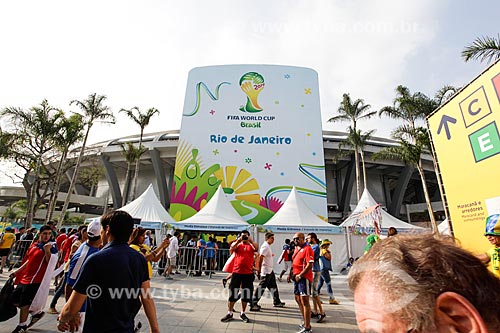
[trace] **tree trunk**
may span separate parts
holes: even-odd
[[[435,237],[439,237],[439,232],[437,224],[434,216],[432,207],[430,197],[428,193],[424,171],[422,167],[421,163],[420,161],[417,167],[419,173],[421,178],[423,191],[424,191],[424,194],[431,223],[433,233],[434,233]]]
[[[29,200],[27,201],[28,207],[26,218],[26,225],[32,226],[33,222],[36,202],[36,195],[37,183],[39,180],[39,176],[41,164],[42,156],[44,151],[45,141],[41,141],[40,144],[40,153],[37,159],[34,174],[34,179],[30,189]]]
[[[360,153],[362,166],[363,176],[363,186],[365,190],[367,187],[366,169],[365,166],[364,154],[362,150],[361,151]]]
[[[85,148],[92,122],[88,122],[88,126],[82,146],[80,152],[79,156],[76,163],[75,168],[70,184],[65,201],[60,214],[59,220],[57,224],[57,228],[60,228],[64,220],[67,208],[68,208],[72,193],[75,186],[79,170],[80,165],[85,151]]]
[[[137,182],[139,174],[139,168],[141,156],[142,147],[143,129],[141,128],[140,138],[139,145],[139,156],[137,156],[137,160],[136,161],[134,174],[132,192],[132,200],[135,200],[136,196],[137,186]]]
[[[129,191],[130,183],[131,164],[132,163],[127,163],[127,167],[125,181],[123,190],[122,201],[122,207],[126,205]]]
[[[355,162],[356,178],[357,196],[357,200],[358,204],[361,196],[361,186],[360,181],[361,183],[360,175],[359,158],[358,154],[357,147],[355,147]]]
[[[57,197],[59,192],[60,186],[61,175],[64,163],[66,159],[68,151],[68,148],[65,148],[61,156],[57,170],[56,174],[54,187],[50,197],[49,204],[47,208],[46,220],[45,221],[46,223],[50,221],[52,218],[55,208],[57,201]]]

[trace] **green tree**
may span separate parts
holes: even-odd
[[[15,138],[15,137],[16,136],[11,133],[4,131],[0,128],[0,159],[8,159],[12,157],[12,150]]]
[[[439,233],[437,223],[434,217],[432,206],[426,183],[426,179],[421,160],[421,154],[430,151],[430,142],[428,133],[426,128],[422,127],[419,127],[412,129],[408,126],[403,126],[393,133],[393,138],[399,142],[398,146],[385,147],[378,152],[372,155],[373,160],[383,159],[390,160],[401,160],[406,164],[415,167],[420,175],[426,203],[433,231],[437,236]],[[411,142],[406,139],[409,137],[413,139]]]
[[[108,106],[104,105],[104,101],[106,100],[106,96],[93,93],[88,96],[88,98],[82,101],[76,100],[71,100],[70,105],[74,104],[80,108],[83,114],[86,130],[79,156],[76,163],[75,168],[69,187],[66,199],[63,205],[58,223],[58,227],[62,226],[67,208],[68,208],[72,193],[76,184],[77,177],[79,173],[79,169],[83,158],[90,130],[94,124],[98,121],[110,123],[115,123],[115,117]]]
[[[346,141],[339,144],[339,150],[346,146],[351,147],[355,151],[357,150],[361,159],[362,170],[363,176],[363,187],[366,188],[367,184],[366,171],[364,155],[364,148],[367,142],[371,137],[375,130],[370,130],[364,133],[360,130],[354,130],[350,125],[347,132],[349,132]]]
[[[135,162],[135,168],[133,181],[132,192],[132,200],[134,200],[136,196],[137,188],[137,184],[139,173],[140,159],[141,155],[147,150],[143,150],[142,144],[144,131],[145,128],[149,123],[153,115],[159,114],[159,110],[155,108],[150,108],[143,113],[141,112],[139,108],[136,106],[128,110],[126,109],[121,109],[120,112],[124,112],[130,119],[132,119],[140,128],[139,150],[141,153],[137,158]],[[127,197],[124,197],[126,202]]]
[[[445,86],[437,93],[435,98],[430,98],[426,95],[420,92],[413,93],[405,86],[399,85],[396,89],[396,95],[392,106],[385,106],[379,112],[379,116],[386,115],[392,118],[403,121],[403,124],[397,127],[392,133],[392,137],[400,142],[399,147],[388,147],[393,149],[384,149],[376,157],[380,158],[385,157],[391,157],[402,160],[407,164],[417,168],[422,181],[422,185],[433,231],[437,233],[437,226],[429,197],[421,159],[420,157],[423,150],[430,145],[430,141],[427,131],[421,127],[417,126],[419,120],[423,120],[426,116],[433,112],[445,99],[448,93],[447,92],[451,90],[450,86]]]
[[[487,36],[483,37],[479,37],[475,39],[472,43],[466,46],[462,52],[462,57],[466,62],[472,60],[478,60],[481,62],[485,61],[488,63],[500,59],[500,33],[496,38]]]
[[[367,119],[377,114],[377,111],[368,111],[372,107],[368,104],[365,104],[363,99],[352,100],[349,94],[344,93],[342,102],[340,104],[338,111],[339,115],[333,117],[328,120],[328,122],[348,121],[352,122],[349,128],[349,138],[352,134],[352,142],[354,149],[356,175],[357,195],[357,199],[359,202],[361,195],[361,186],[359,162],[359,152],[361,147],[357,146],[359,140],[356,140],[355,135],[361,135],[361,132],[358,132],[357,125],[358,122],[363,119]]]
[[[82,140],[83,136],[83,128],[84,130],[83,117],[79,114],[74,114],[69,117],[64,118],[61,123],[61,130],[55,135],[54,140],[55,146],[60,152],[60,156],[55,175],[50,198],[47,209],[46,220],[45,218],[46,223],[51,220],[54,212],[60,187],[62,177],[67,168],[64,164],[68,161],[67,158],[68,153],[75,144]]]
[[[102,177],[104,174],[104,169],[100,166],[94,164],[90,167],[87,167],[83,169],[80,170],[80,173],[79,178],[84,186],[86,186],[89,190],[89,196],[94,196],[97,185],[99,181]]]
[[[127,201],[128,194],[130,186],[130,178],[132,167],[144,152],[146,150],[143,148],[135,147],[133,143],[129,142],[121,145],[122,153],[127,163],[127,167],[125,181],[122,198],[122,206],[126,205]]]
[[[32,225],[35,212],[42,199],[47,192],[47,188],[42,186],[43,177],[46,172],[45,163],[51,160],[47,156],[53,149],[53,139],[55,135],[60,129],[60,122],[64,115],[62,111],[50,105],[47,100],[43,100],[39,105],[32,107],[28,110],[16,107],[7,107],[2,110],[0,114],[8,119],[15,129],[14,140],[11,150],[11,155],[17,164],[25,169],[25,175],[23,181],[23,186],[26,190],[27,196],[28,207],[26,215],[26,228]],[[39,193],[43,190],[44,194]]]

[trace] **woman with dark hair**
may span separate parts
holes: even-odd
[[[134,229],[129,239],[129,243],[130,247],[143,254],[145,258],[148,263],[148,268],[149,278],[152,279],[152,262],[158,262],[161,258],[163,256],[164,250],[168,247],[169,243],[169,239],[164,239],[161,244],[157,248],[153,250],[148,246],[144,244],[146,236],[146,229],[142,227],[139,227]]]
[[[397,229],[395,227],[391,227],[388,229],[388,233],[387,237],[389,237],[397,235],[398,233]]]

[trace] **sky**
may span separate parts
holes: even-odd
[[[498,36],[499,0],[479,0],[474,2],[465,0],[364,0],[327,0],[181,1],[159,0],[125,1],[95,0],[77,1],[26,0],[0,2],[0,107],[13,106],[27,108],[38,104],[44,99],[68,113],[78,110],[68,102],[75,99],[82,100],[93,92],[107,96],[107,105],[116,113],[116,125],[95,124],[91,130],[89,144],[139,132],[138,127],[118,110],[137,106],[143,110],[155,106],[160,112],[146,129],[146,133],[180,128],[188,71],[195,67],[230,64],[272,64],[308,67],[318,71],[323,129],[345,131],[349,123],[326,123],[329,118],[336,115],[343,93],[349,93],[353,99],[361,98],[375,110],[392,103],[396,86],[401,84],[431,96],[445,84],[460,86],[467,84],[487,67],[486,63],[473,62],[465,63],[460,56],[461,50],[478,36]],[[388,137],[398,123],[386,118],[374,118],[358,125],[362,130],[377,129],[373,136]],[[12,183],[5,173],[12,174],[12,166],[0,161],[0,184]],[[0,127],[8,127],[4,119],[0,119]]]

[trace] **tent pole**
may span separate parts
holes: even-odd
[[[345,227],[344,230],[344,232],[346,240],[347,249],[348,255],[348,259],[352,257],[352,245],[351,234],[348,230],[348,227]]]

